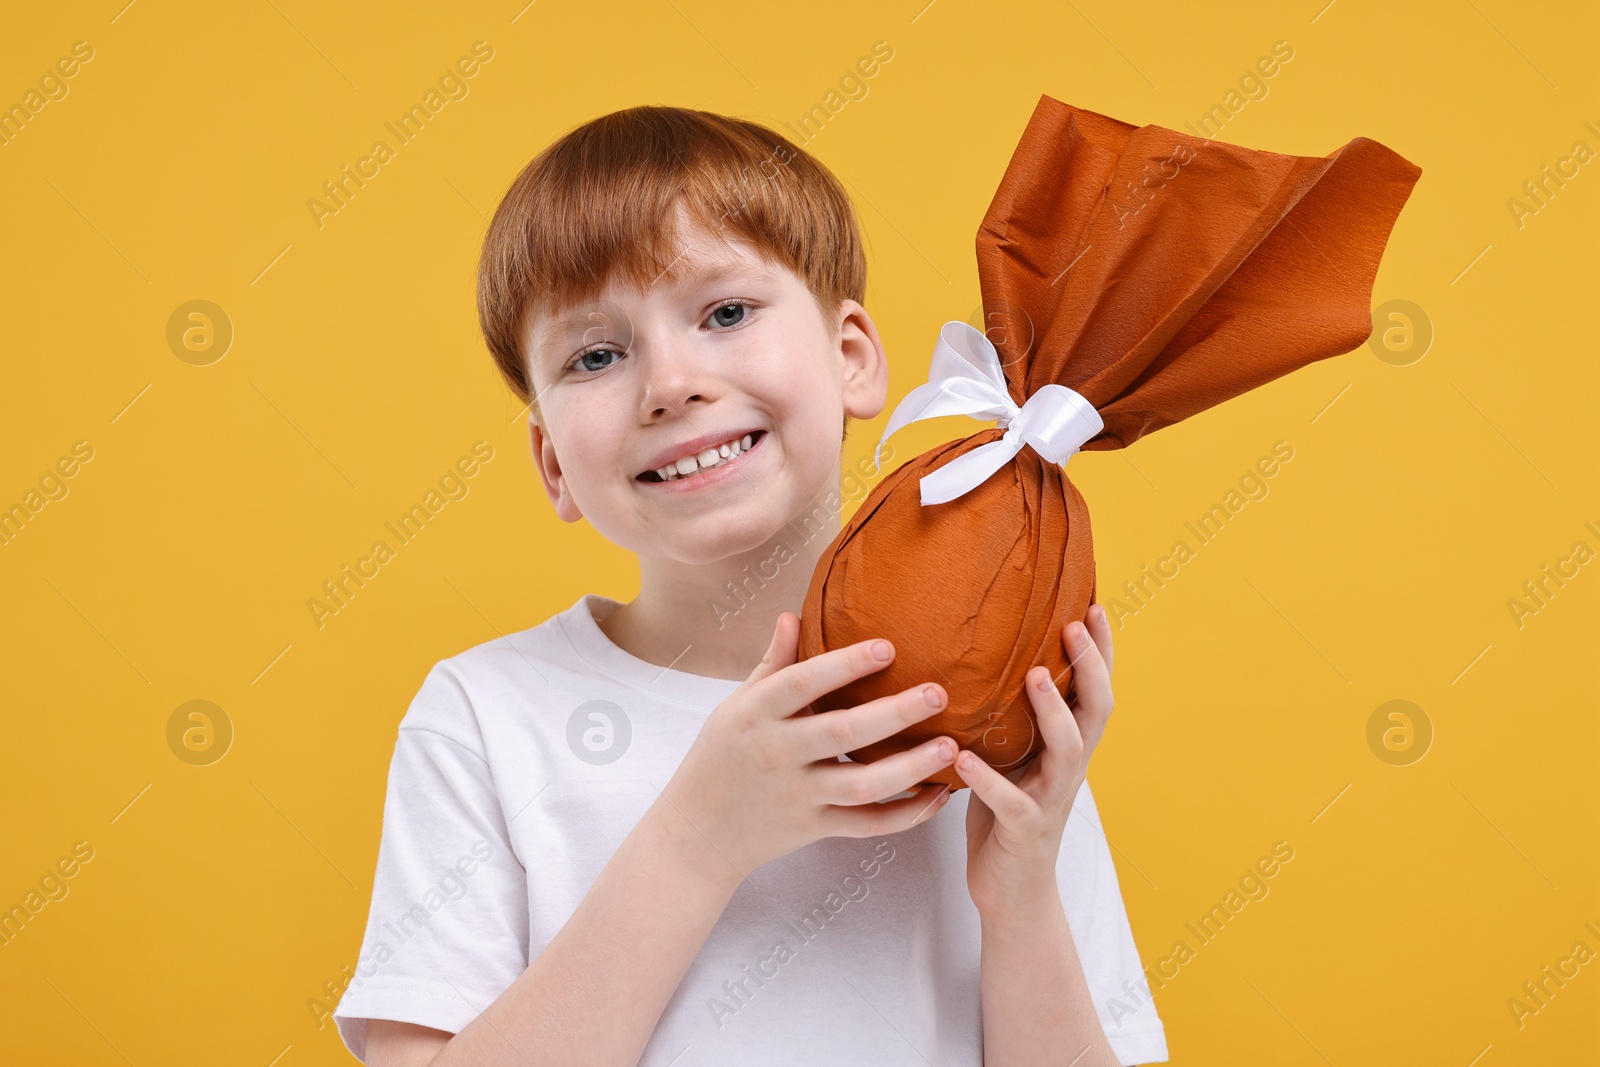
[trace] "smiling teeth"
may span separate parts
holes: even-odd
[[[714,467],[747,451],[752,446],[752,435],[747,434],[742,437],[705,450],[697,454],[685,456],[674,462],[654,470],[662,481],[675,480],[695,474],[702,470]]]

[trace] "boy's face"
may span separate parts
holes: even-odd
[[[543,425],[529,420],[533,450],[547,491],[564,521],[586,517],[607,540],[643,555],[700,566],[760,547],[839,482],[844,417],[872,418],[886,403],[887,365],[874,325],[861,305],[849,300],[826,322],[802,278],[742,243],[731,244],[693,225],[679,210],[685,252],[672,268],[684,277],[639,290],[611,284],[596,302],[551,316],[529,314],[523,339]],[[695,469],[688,477],[659,482],[653,470],[698,453]],[[749,453],[723,460],[718,443],[752,437]],[[718,461],[702,470],[710,449],[717,449]]]

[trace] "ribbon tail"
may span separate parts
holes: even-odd
[[[979,486],[1018,454],[1024,442],[1008,433],[1005,437],[973,449],[922,478],[919,483],[921,504],[926,505],[948,502]]]
[[[1015,414],[1007,394],[995,391],[986,381],[970,378],[948,378],[922,383],[905,396],[896,407],[881,437],[874,455],[874,469],[881,469],[880,455],[884,443],[897,431],[914,422],[930,418],[954,415],[969,415],[976,418],[994,418]]]

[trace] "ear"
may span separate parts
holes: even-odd
[[[575,522],[582,518],[582,514],[573,499],[561,470],[554,446],[535,418],[530,417],[529,424],[532,454],[547,493],[555,508],[557,515],[565,522]]]
[[[869,419],[879,414],[886,404],[888,376],[887,358],[874,323],[864,307],[854,300],[847,299],[841,302],[837,344],[842,366],[842,395],[845,413],[852,418]]]

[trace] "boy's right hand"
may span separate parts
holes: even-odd
[[[762,662],[736,691],[714,709],[662,795],[745,877],[755,868],[827,836],[868,837],[905,830],[933,816],[949,798],[948,787],[928,785],[906,799],[874,803],[907,790],[950,764],[958,751],[954,739],[944,736],[868,764],[838,761],[839,756],[894,734],[944,709],[948,697],[940,685],[929,683],[848,709],[811,713],[809,705],[825,694],[890,664],[895,654],[889,641],[864,641],[796,663],[800,618],[787,611],[778,616],[773,640]],[[874,645],[887,649],[887,658],[875,658]],[[933,693],[936,704],[926,702],[924,692]]]

